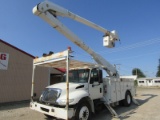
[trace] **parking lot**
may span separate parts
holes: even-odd
[[[134,98],[141,104],[138,106],[133,104],[129,107],[126,107],[118,106],[114,108],[116,112],[120,115],[120,119],[125,120],[160,120],[160,88],[137,88],[137,96]],[[11,104],[5,105],[1,105],[0,108],[0,120],[49,120],[44,115],[40,113],[29,109],[29,104],[28,102],[22,103]],[[92,120],[111,120],[113,119],[110,114],[110,113],[107,109],[95,114],[92,118]]]

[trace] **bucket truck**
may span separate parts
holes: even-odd
[[[97,62],[98,66],[87,67],[81,67],[70,69],[69,72],[64,75],[63,80],[59,83],[52,85],[46,87],[43,92],[38,101],[34,101],[34,97],[32,93],[32,99],[30,105],[31,109],[41,112],[48,116],[51,116],[62,119],[88,120],[92,119],[91,118],[91,113],[95,113],[97,108],[98,109],[104,105],[108,108],[112,115],[118,117],[117,113],[114,110],[111,106],[121,103],[126,106],[130,106],[134,99],[135,93],[134,80],[130,78],[124,78],[119,75],[115,67],[106,60],[101,56],[95,52],[88,46],[84,44],[85,43],[71,31],[63,24],[58,20],[58,17],[67,17],[76,21],[77,21],[104,33],[103,40],[104,46],[111,48],[115,46],[115,42],[119,39],[116,31],[109,31],[102,27],[88,20],[83,18],[56,4],[52,3],[48,1],[44,1],[36,5],[33,9],[34,14],[40,17],[55,29],[61,33],[79,47],[81,48],[93,57],[93,59]],[[65,82],[67,77],[68,75],[69,81],[68,87],[69,92],[68,99],[66,97],[67,95]],[[108,73],[109,77],[102,78],[102,69]],[[66,106],[68,102],[68,109]]]

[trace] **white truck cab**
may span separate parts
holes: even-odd
[[[101,70],[95,68],[91,69],[89,68],[85,68],[87,69],[74,69],[69,71],[69,104],[71,105],[75,105],[83,98],[88,97],[92,100],[97,99],[99,99],[103,97],[103,88],[102,75]],[[64,73],[64,76],[62,80],[58,83],[54,85],[49,86],[46,88],[45,89],[40,98],[40,102],[44,103],[51,104],[59,106],[66,106],[66,76]]]
[[[102,78],[102,72],[101,68],[93,67],[89,68],[78,68],[69,70],[69,104],[68,115],[69,119],[81,120],[79,119],[83,118],[85,120],[87,120],[91,117],[91,113],[95,113],[96,109],[99,110],[106,104],[110,105],[113,104],[118,104],[118,102],[122,102],[125,106],[129,106],[132,102],[132,98],[135,94],[135,89],[133,79],[119,78],[121,79],[115,78],[117,77],[109,78],[111,77]],[[67,115],[66,104],[67,101],[66,96],[67,93],[66,88],[66,75],[65,73],[60,82],[59,83],[52,85],[46,87],[42,93],[39,99],[39,101],[32,101],[31,104],[31,109],[44,113],[45,115],[63,119],[67,119]]]

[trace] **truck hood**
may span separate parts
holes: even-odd
[[[69,91],[72,91],[78,89],[83,89],[87,87],[86,84],[87,83],[69,83]],[[49,88],[58,88],[62,90],[62,91],[66,91],[66,84],[64,81],[63,83],[59,83],[46,87]]]
[[[70,101],[69,103],[74,105],[75,104],[82,98],[86,96],[88,96],[88,83],[69,83],[69,101]],[[66,84],[64,81],[63,83],[59,83],[52,85],[51,85],[45,88],[53,89],[57,89],[60,90],[59,96],[58,98],[54,98],[56,97],[54,96],[58,94],[56,92],[55,95],[52,93],[50,94],[53,99],[55,99],[57,104],[62,105],[66,105],[66,96],[67,92],[66,88]],[[47,97],[46,95],[46,100],[47,102],[50,97],[49,94]],[[43,96],[43,95],[39,98],[41,99]]]

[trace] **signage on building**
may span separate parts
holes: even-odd
[[[8,53],[4,53],[0,52],[0,70],[7,70],[8,68],[9,54]]]

